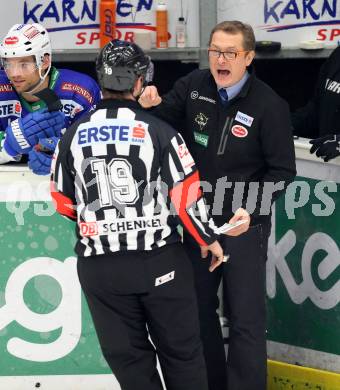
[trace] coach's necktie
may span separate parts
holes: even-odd
[[[225,88],[220,88],[222,89],[218,89],[220,90],[218,91],[223,105],[226,105],[228,102],[228,94]]]

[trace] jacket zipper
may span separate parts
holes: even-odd
[[[219,147],[218,148],[217,155],[222,155],[225,153],[226,147],[226,146],[233,121],[233,118],[229,117],[227,117],[222,132],[220,139]]]

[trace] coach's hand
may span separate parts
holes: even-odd
[[[235,237],[245,232],[249,229],[250,222],[250,218],[249,214],[245,209],[241,208],[237,209],[233,217],[229,220],[228,224],[233,224],[237,222],[238,221],[244,221],[246,222],[232,229],[225,233],[226,235]]]
[[[147,86],[143,91],[138,101],[140,105],[144,108],[150,108],[158,105],[162,102],[162,98],[159,96],[157,88],[154,86]]]

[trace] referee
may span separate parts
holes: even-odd
[[[222,248],[216,240],[218,230],[207,214],[200,186],[199,175],[194,162],[181,136],[167,124],[142,110],[136,100],[141,93],[150,60],[137,45],[114,39],[102,49],[97,60],[96,69],[104,97],[95,110],[71,126],[58,145],[52,169],[52,195],[59,213],[76,221],[77,241],[75,249],[78,256],[78,275],[92,315],[104,357],[124,390],[159,390],[163,388],[156,366],[156,350],[167,390],[208,390],[207,378],[200,337],[198,314],[191,264],[183,249],[177,227],[179,222],[200,246],[203,258],[212,253],[210,272],[220,265],[224,259]],[[244,232],[249,227],[249,215],[241,209],[231,220],[245,219]],[[148,339],[149,334],[154,345]]]

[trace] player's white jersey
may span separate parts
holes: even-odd
[[[179,222],[184,226],[200,245],[208,245],[216,239],[215,226],[207,214],[200,186],[198,171],[182,137],[166,123],[142,110],[136,102],[130,101],[102,100],[95,111],[70,127],[58,145],[52,166],[52,195],[56,202],[57,210],[61,214],[77,221],[77,229],[78,241],[76,247],[77,254],[81,256],[91,256],[126,250],[148,250],[181,240],[176,230]]]

